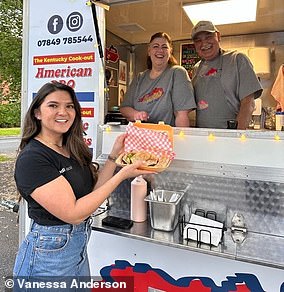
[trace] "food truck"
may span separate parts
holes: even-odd
[[[92,232],[88,248],[92,276],[115,281],[128,278],[131,289],[121,291],[262,291],[284,292],[284,284],[284,131],[230,130],[186,128],[173,128],[173,150],[175,157],[166,169],[154,175],[147,176],[147,196],[156,191],[176,193],[179,199],[173,202],[155,200],[151,197],[147,201],[147,220],[143,222],[134,222],[132,226],[113,227],[102,224],[102,220],[109,215],[130,220],[131,179],[122,183],[93,215]],[[106,29],[104,8],[95,1],[70,0],[24,0],[23,76],[22,99],[22,111],[24,115],[35,93],[45,82],[56,80],[72,86],[81,105],[86,142],[93,154],[94,160],[103,165],[117,136],[127,130],[129,126],[119,122],[105,122],[109,98],[105,78],[105,55]],[[20,211],[20,243],[28,231],[29,223],[26,207],[23,202]],[[116,58],[115,50],[108,50],[112,57]],[[198,221],[192,221],[193,215],[199,216]],[[170,228],[164,228],[163,222],[169,223]]]

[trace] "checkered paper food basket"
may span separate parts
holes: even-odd
[[[172,160],[175,156],[173,149],[173,137],[172,130],[171,126],[162,124],[149,124],[136,122],[135,124],[131,123],[130,122],[126,129],[125,148],[125,152],[136,151],[145,151],[155,155],[159,158],[165,156]]]
[[[125,147],[124,151],[117,160],[117,163],[122,166],[126,166],[129,155],[131,156],[130,161],[136,160],[136,155],[140,156],[145,157],[145,153],[155,155],[149,157],[149,161],[147,158],[145,161],[150,163],[149,165],[139,167],[142,169],[151,170],[156,172],[160,172],[164,170],[168,167],[175,156],[173,149],[173,129],[171,126],[163,124],[164,123],[159,124],[143,123],[137,121],[134,123],[129,123],[126,129]],[[155,160],[156,162],[152,164]]]

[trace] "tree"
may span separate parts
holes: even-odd
[[[23,16],[23,0],[0,0],[0,84],[6,83],[9,89],[5,94],[1,85],[0,99],[5,100],[11,103],[15,102],[19,103],[21,95],[21,77],[22,55],[22,30],[23,24],[22,20]]]

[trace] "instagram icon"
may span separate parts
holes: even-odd
[[[77,31],[81,28],[83,23],[83,19],[82,15],[78,12],[73,12],[67,17],[66,24],[68,29],[73,32]]]

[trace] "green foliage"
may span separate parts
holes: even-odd
[[[2,104],[0,104],[0,127],[3,128],[19,127],[20,126],[21,112],[21,107],[20,102],[16,102],[18,103]]]
[[[0,100],[5,100],[11,102],[19,102],[21,93],[21,77],[22,55],[22,28],[23,6],[23,0],[0,0],[0,83],[2,84],[3,81],[7,81],[9,85],[10,93],[4,96],[2,92],[0,92]]]

